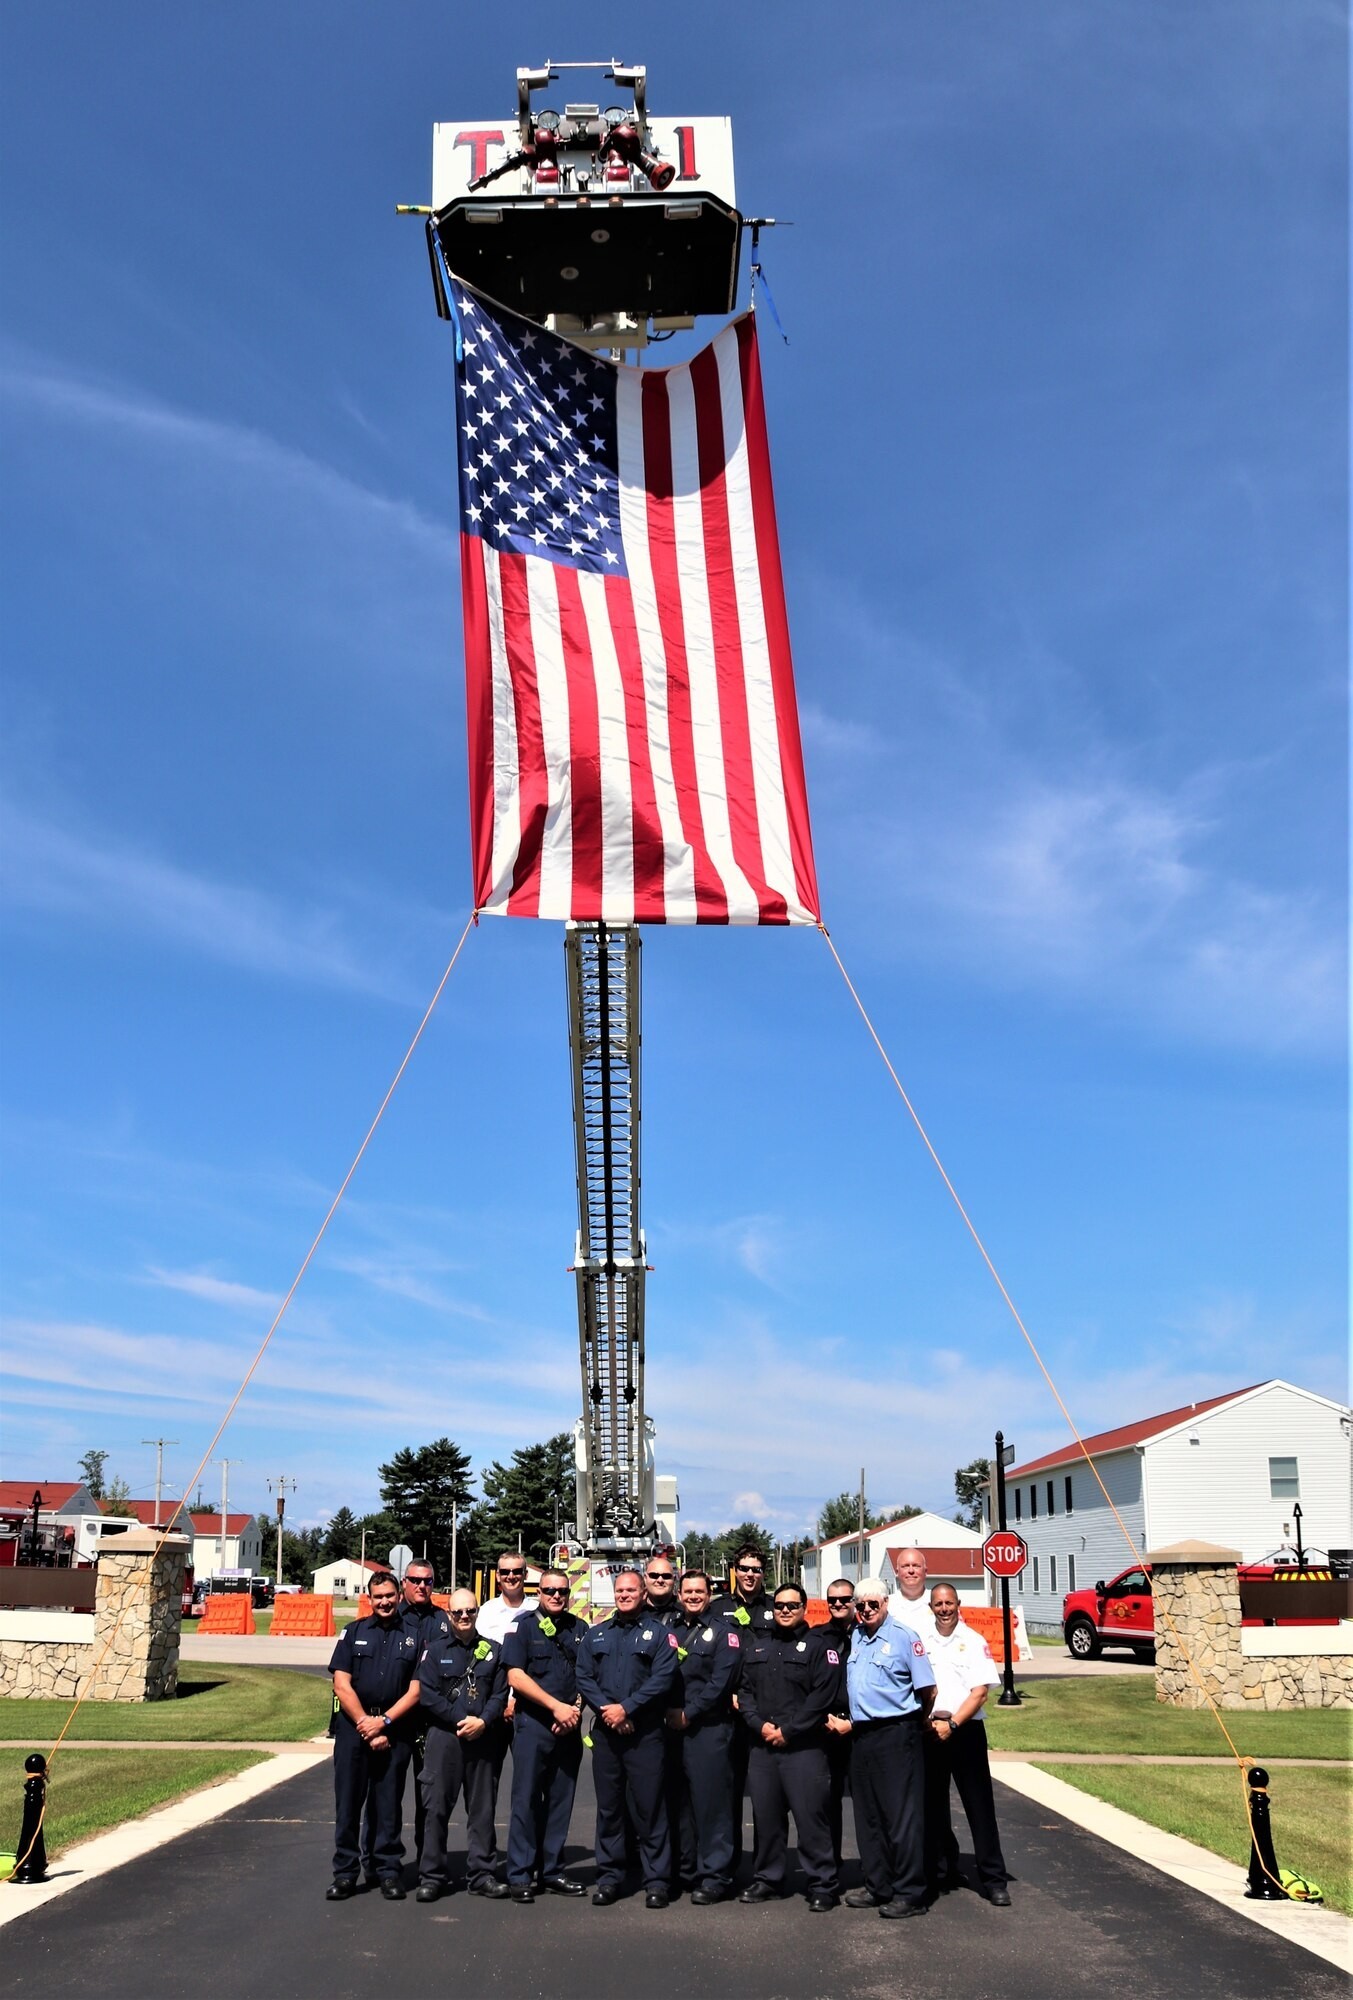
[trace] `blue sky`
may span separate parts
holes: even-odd
[[[89,1445],[145,1493],[160,1432],[181,1486],[285,1290],[466,920],[469,896],[449,334],[433,314],[421,233],[393,204],[426,199],[433,120],[508,116],[517,63],[612,51],[647,64],[656,112],[732,113],[743,207],[791,219],[764,247],[789,346],[762,327],[769,413],[824,914],[897,1065],[1078,1421],[1087,1430],[1274,1375],[1346,1394],[1345,882],[1347,591],[1347,70],[1343,8],[1308,0],[986,6],[776,12],[592,10],[571,48],[553,10],[526,4],[470,35],[439,5],[99,9],[55,3],[4,19],[3,605],[3,1447],[10,1477],[66,1478]],[[689,1525],[715,1529],[754,1511],[788,1537],[866,1465],[873,1499],[952,1508],[952,1476],[1003,1424],[1024,1457],[1059,1441],[1062,1424],[898,1103],[817,935],[645,931],[644,1210],[651,1248],[649,1398]],[[570,1260],[575,1222],[561,932],[488,920],[478,929],[322,1251],[228,1435],[234,1497],[261,1507],[269,1474],[296,1476],[299,1517],[376,1504],[378,1461],[445,1430],[482,1462],[572,1423],[579,1403]]]

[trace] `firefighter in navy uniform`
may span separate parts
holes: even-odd
[[[479,1638],[475,1625],[477,1607],[472,1591],[460,1590],[451,1594],[448,1616],[453,1637],[433,1637],[420,1659],[418,1673],[420,1711],[428,1725],[421,1782],[425,1809],[425,1831],[419,1854],[418,1902],[433,1902],[450,1886],[446,1842],[449,1816],[463,1795],[467,1821],[466,1886],[474,1893],[496,1898],[509,1894],[494,1872],[494,1730],[506,1707],[507,1683],[499,1646]]]
[[[601,1907],[618,1901],[625,1872],[627,1809],[638,1847],[648,1909],[666,1908],[670,1902],[671,1844],[664,1793],[664,1722],[677,1682],[677,1642],[675,1632],[650,1614],[643,1602],[643,1583],[637,1571],[625,1570],[615,1575],[615,1615],[588,1630],[578,1653],[578,1688],[597,1718],[593,1729],[593,1775],[596,1799],[595,1855],[599,1877],[591,1901]]]
[[[689,1869],[683,1867],[683,1856],[689,1859],[688,1849],[693,1849],[688,1815],[682,1813],[686,1794],[680,1741],[669,1732],[664,1732],[664,1799],[669,1831],[672,1865],[672,1894],[679,1894],[682,1888],[694,1885]],[[643,1575],[645,1612],[671,1630],[678,1624],[682,1613],[677,1591],[677,1576],[672,1556],[659,1549],[646,1563]],[[627,1835],[627,1864],[634,1867],[640,1858],[632,1827]]]
[[[808,1908],[814,1912],[831,1911],[838,1899],[838,1880],[830,1830],[830,1776],[825,1745],[825,1718],[839,1703],[844,1667],[832,1663],[830,1647],[815,1642],[805,1617],[806,1596],[800,1585],[788,1582],[777,1589],[773,1603],[776,1631],[749,1639],[744,1654],[739,1701],[742,1722],[749,1739],[748,1785],[753,1805],[755,1844],[753,1880],[740,1897],[745,1904],[770,1900],[783,1893],[786,1873],[788,1815],[793,1814],[800,1860],[808,1879]]]
[[[710,1617],[726,1619],[740,1636],[744,1652],[750,1635],[773,1632],[775,1623],[771,1602],[764,1590],[764,1562],[760,1550],[751,1544],[736,1551],[731,1567],[732,1589],[714,1599],[710,1607]],[[733,1870],[735,1876],[743,1857],[743,1814],[747,1788],[749,1739],[744,1729],[735,1726],[732,1742],[734,1797],[734,1847]]]
[[[375,1818],[372,1863],[386,1900],[403,1900],[405,1892],[400,1879],[404,1857],[401,1809],[414,1732],[412,1718],[418,1704],[416,1636],[401,1619],[399,1590],[393,1575],[378,1572],[368,1584],[373,1614],[349,1625],[339,1639],[330,1662],[339,1709],[333,1738],[336,1826],[333,1880],[325,1895],[330,1900],[344,1900],[356,1891],[360,1865],[358,1846],[363,1804],[371,1796]]]
[[[538,1586],[538,1608],[521,1616],[503,1641],[503,1660],[515,1699],[510,1827],[508,1845],[508,1890],[514,1902],[533,1903],[537,1884],[551,1894],[582,1896],[584,1885],[563,1873],[563,1859],[582,1753],[581,1704],[577,1679],[577,1654],[589,1628],[567,1609],[570,1583],[562,1570],[545,1570]]]
[[[680,1585],[681,1614],[672,1629],[678,1641],[678,1686],[667,1716],[668,1740],[676,1746],[683,1778],[683,1813],[673,1821],[673,1838],[683,1841],[682,1873],[692,1882],[691,1902],[702,1906],[720,1902],[732,1894],[734,1855],[734,1795],[732,1741],[736,1726],[733,1704],[742,1662],[742,1637],[737,1627],[711,1617],[710,1583],[704,1571],[686,1571]]]
[[[847,1688],[843,1673],[839,1699],[826,1719],[826,1747],[831,1785],[829,1818],[835,1862],[839,1873],[842,1861],[843,1803],[848,1786],[851,1749],[851,1729]],[[826,1597],[829,1613],[828,1624],[813,1629],[813,1642],[837,1657],[829,1663],[844,1666],[849,1659],[855,1627],[854,1585],[841,1578],[828,1586]]]
[[[415,1637],[415,1657],[419,1659],[432,1639],[451,1637],[451,1627],[447,1615],[433,1600],[435,1569],[431,1561],[425,1557],[414,1559],[405,1570],[401,1590],[400,1617]],[[415,1810],[415,1854],[421,1854],[425,1829],[425,1809],[422,1783],[423,1757],[423,1721],[419,1717],[412,1741],[411,1761]],[[362,1870],[368,1884],[374,1884],[377,1875],[372,1859],[375,1832],[374,1801],[369,1795],[362,1828],[361,1845]]]

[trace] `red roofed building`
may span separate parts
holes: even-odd
[[[1063,1596],[1129,1570],[1142,1551],[1191,1539],[1237,1549],[1245,1561],[1258,1561],[1293,1540],[1293,1503],[1299,1501],[1304,1544],[1323,1553],[1353,1544],[1349,1481],[1350,1415],[1348,1407],[1280,1380],[1271,1380],[1085,1436],[1085,1454],[1073,1440],[1006,1470],[1007,1522],[1026,1538],[1031,1559],[1013,1591],[1032,1630],[1060,1631]],[[990,1487],[985,1498],[989,1520],[995,1503]]]
[[[810,1597],[822,1597],[831,1583],[845,1578],[855,1585],[862,1577],[883,1582],[891,1593],[898,1590],[896,1559],[904,1547],[918,1546],[926,1557],[928,1584],[952,1583],[962,1602],[981,1605],[987,1602],[986,1582],[980,1556],[982,1537],[961,1524],[927,1511],[868,1531],[865,1537],[865,1561],[861,1569],[859,1533],[838,1536],[802,1552],[802,1579]]]
[[[99,1513],[99,1504],[86,1485],[80,1482],[0,1479],[0,1516],[31,1515],[34,1492],[41,1493],[40,1518],[50,1515],[78,1516]]]

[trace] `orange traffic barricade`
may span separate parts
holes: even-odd
[[[200,1635],[230,1636],[253,1635],[256,1630],[251,1596],[246,1592],[213,1592],[207,1596],[203,1616],[196,1627]]]
[[[289,1593],[276,1597],[274,1604],[271,1631],[273,1637],[333,1637],[335,1633],[332,1596],[324,1594]]]

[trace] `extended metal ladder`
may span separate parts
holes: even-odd
[[[570,922],[565,939],[580,1223],[575,1255],[583,1414],[579,1428],[577,1534],[593,1552],[622,1554],[649,1549],[655,1534],[651,1426],[644,1416],[644,1327],[645,1243],[639,1219],[640,1163],[640,937],[637,927]]]

